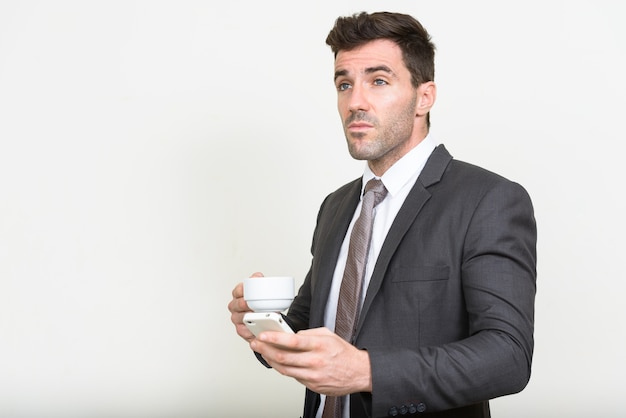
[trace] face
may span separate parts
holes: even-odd
[[[351,156],[356,159],[367,160],[370,167],[376,175],[382,175],[389,167],[420,142],[427,135],[426,116],[434,100],[434,82],[424,83],[417,88],[411,85],[411,76],[403,61],[401,49],[392,41],[384,40],[375,40],[351,51],[339,51],[335,60],[335,84],[338,94],[338,107]]]

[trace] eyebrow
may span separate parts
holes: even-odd
[[[381,66],[369,67],[365,69],[365,74],[370,74],[381,71],[394,75],[394,73],[388,66],[384,65],[379,65]],[[339,77],[348,75],[348,70],[340,70],[335,72],[334,79],[335,80]]]

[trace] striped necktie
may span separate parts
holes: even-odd
[[[363,194],[361,211],[359,217],[355,223],[351,235],[345,269],[339,295],[335,327],[335,333],[351,343],[354,336],[360,310],[363,282],[370,245],[374,216],[374,208],[387,196],[387,191],[381,180],[373,178],[367,183]],[[342,398],[327,396],[322,418],[342,418]]]

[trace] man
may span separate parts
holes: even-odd
[[[339,108],[351,157],[368,162],[363,176],[331,193],[321,205],[313,238],[311,268],[286,316],[297,335],[269,331],[256,338],[241,324],[244,313],[249,310],[243,298],[241,283],[234,290],[229,309],[237,330],[265,364],[307,386],[304,417],[374,417],[408,415],[447,417],[490,417],[488,399],[521,391],[529,381],[533,348],[534,301],[536,286],[536,228],[531,201],[523,187],[491,172],[453,159],[443,145],[437,145],[429,132],[429,113],[437,97],[434,79],[434,46],[421,24],[408,15],[390,13],[364,13],[338,18],[326,41],[335,55],[335,79]],[[373,211],[373,228],[364,260],[353,262],[351,234],[367,198],[361,196],[371,178],[380,179],[379,202]],[[345,315],[342,283],[348,283],[353,263],[361,268],[356,314]],[[354,324],[344,325],[346,315]]]

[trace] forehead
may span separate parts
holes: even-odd
[[[395,72],[399,72],[402,68],[406,68],[403,60],[401,48],[395,42],[388,40],[374,40],[352,50],[340,50],[337,54],[335,61],[335,72],[339,71],[348,73],[357,72],[362,72],[366,69],[381,66],[387,66]]]

